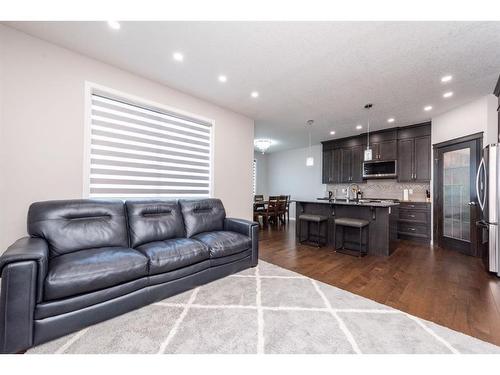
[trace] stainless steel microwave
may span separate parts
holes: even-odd
[[[363,179],[380,178],[397,178],[397,160],[391,160],[389,161],[367,161],[363,162]]]

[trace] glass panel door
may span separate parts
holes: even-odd
[[[470,148],[464,148],[443,153],[443,234],[445,237],[470,242],[470,209],[469,205],[470,197],[470,177],[471,173],[470,156]]]

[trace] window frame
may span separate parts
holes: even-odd
[[[163,111],[191,118],[211,124],[211,140],[209,150],[209,161],[210,165],[209,174],[209,198],[214,198],[214,176],[215,168],[214,147],[216,139],[216,124],[214,120],[173,107],[126,93],[85,80],[84,91],[84,130],[83,135],[84,139],[83,162],[83,178],[82,197],[85,199],[91,199],[90,194],[91,138],[91,134],[92,94],[108,94],[112,97],[117,97],[126,101],[130,104],[159,111]],[[156,197],[153,196],[141,198],[129,198],[132,199],[179,199],[176,197]],[[111,197],[109,198],[91,198],[94,199],[129,199],[127,198],[117,197],[115,198]],[[184,197],[189,199],[189,196]]]
[[[252,176],[253,182],[252,180],[253,188],[253,195],[255,196],[257,193],[257,167],[258,167],[257,163],[257,159],[254,158],[253,161]]]

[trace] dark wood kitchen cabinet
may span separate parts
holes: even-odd
[[[398,182],[429,182],[431,177],[430,169],[431,165],[431,122],[411,126],[392,128],[370,133],[370,144],[373,160],[396,160],[398,167]],[[322,180],[323,184],[347,183],[360,183],[364,182],[362,175],[364,152],[366,148],[367,134],[360,135],[322,142],[323,148],[323,167]]]
[[[415,138],[415,181],[420,182],[426,182],[430,181],[431,177],[431,135],[422,137]]]
[[[363,145],[359,145],[351,147],[341,149],[341,183],[363,183],[362,170],[362,166],[364,153],[364,149]]]
[[[398,149],[396,140],[390,140],[388,141],[380,142],[371,144],[370,146],[372,149],[372,156],[373,160],[397,160],[397,151]]]
[[[330,173],[332,166],[332,151],[334,150],[324,150],[322,156],[322,183],[325,184],[331,183],[331,181],[332,177]]]
[[[431,178],[431,146],[430,123],[419,125],[400,129],[398,137],[398,182],[429,182]]]
[[[400,202],[399,206],[398,229],[398,238],[429,243],[431,230],[430,223],[431,222],[430,218],[431,212],[430,207],[430,203],[422,202]]]
[[[412,181],[413,177],[413,161],[415,157],[414,154],[414,139],[408,139],[404,140],[398,140],[398,159],[397,163],[398,171],[398,181],[402,182],[405,181]]]
[[[322,183],[325,184],[339,183],[341,180],[340,176],[341,172],[341,149],[335,149],[331,150],[323,150],[323,162]]]

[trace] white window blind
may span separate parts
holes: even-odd
[[[90,197],[116,197],[120,198],[135,197],[206,197],[210,196],[211,178],[211,155],[212,127],[210,123],[181,115],[143,106],[104,94],[93,93],[91,99],[90,162]]]

